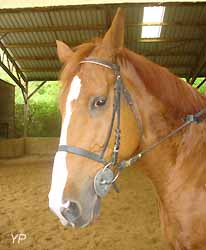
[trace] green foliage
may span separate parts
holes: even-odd
[[[28,136],[59,136],[60,132],[61,120],[58,107],[58,103],[59,83],[58,81],[54,82],[48,82],[43,86],[33,95],[29,101],[28,125]],[[16,131],[18,136],[23,136],[23,127],[24,123],[23,114],[23,98],[19,87],[16,93]],[[29,93],[31,93],[39,86],[40,82],[29,82]]]
[[[53,82],[48,82],[43,85],[29,100],[29,104],[40,103],[57,104],[58,95],[60,87],[60,83],[57,81],[51,81]],[[18,104],[23,104],[24,102],[22,94],[20,88],[17,88],[15,94],[15,102]],[[42,82],[29,82],[29,94],[33,92],[39,85]]]
[[[55,137],[59,136],[60,132],[61,122],[61,118],[59,113],[58,106],[54,104],[52,105],[47,106],[47,103],[42,104],[34,103],[29,106],[28,123],[28,136],[32,136],[33,137],[37,136],[44,137]],[[16,128],[16,133],[17,137],[19,137],[23,136],[24,122],[24,105],[22,104],[16,104],[15,108]]]
[[[194,89],[195,88],[202,82],[204,78],[197,78],[194,84],[193,85]],[[204,83],[199,89],[198,87],[198,91],[203,94],[205,93],[206,89],[206,84]]]

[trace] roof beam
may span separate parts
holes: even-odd
[[[26,56],[14,57],[15,60],[20,61],[38,61],[45,60],[47,61],[58,60],[57,54],[56,56]]]
[[[36,77],[30,76],[32,77],[28,77],[28,81],[30,82],[33,81],[59,81],[58,75],[57,77],[48,77],[50,78],[44,77]],[[179,77],[185,78],[188,76],[184,73],[186,72],[177,72],[176,75],[180,76]],[[202,77],[206,77],[204,76],[199,76]]]
[[[0,47],[5,55],[6,55],[7,60],[9,65],[11,64],[9,63],[11,63],[13,67],[12,68],[14,67],[16,71],[17,75],[19,79],[22,78],[24,82],[27,82],[26,76],[23,74],[20,68],[15,61],[9,52],[6,48],[6,47],[0,40]],[[10,70],[11,72],[10,67],[7,67],[9,71]]]
[[[15,8],[11,9],[4,8],[0,9],[0,13],[6,13],[4,14],[13,13],[38,13],[62,11],[68,11],[83,10],[102,10],[105,5],[106,4],[98,4],[100,5],[95,4],[91,4],[85,5],[80,4],[78,5],[57,6],[36,7]],[[173,2],[163,2],[162,0],[161,5],[164,6],[168,6],[166,7],[173,6],[184,7],[193,6],[197,6],[201,7],[201,6],[205,7],[205,2],[194,2],[196,1],[188,2],[177,2],[179,1]],[[120,7],[118,6],[126,7],[131,6],[131,4],[136,7],[155,6],[161,2],[158,1],[150,2],[147,3],[145,2],[132,3],[134,2],[122,3],[112,3],[108,6],[115,7]]]
[[[55,6],[37,7],[20,8],[8,9],[0,9],[0,13],[6,13],[4,14],[13,13],[29,13],[29,12],[33,14],[34,13],[54,12],[59,11],[68,11],[82,10],[82,9],[87,10],[87,9],[92,10],[102,10],[102,7],[97,5],[83,5],[85,6],[79,5],[70,5],[66,6]]]
[[[34,82],[39,81],[43,81],[47,82],[52,81],[57,81],[60,79],[53,77],[47,77],[49,78],[43,77],[30,77],[29,79],[28,77],[29,84],[33,84],[29,82],[36,81]]]
[[[31,77],[27,79],[30,81],[28,82],[37,81],[59,81],[59,79],[57,76],[56,78],[54,77],[47,78],[43,77],[39,78],[41,77]],[[177,76],[185,78],[188,76],[184,74],[186,73],[184,72],[180,73],[176,73],[176,75],[179,75]]]
[[[48,26],[42,27],[44,26],[36,27],[30,27],[24,28],[26,27],[8,28],[0,28],[0,33],[21,33],[26,32],[24,33],[33,32],[49,32],[54,31],[79,30],[96,30],[105,29],[104,25],[69,25],[66,25],[62,26]]]
[[[22,68],[22,71],[25,72],[59,72],[61,69],[61,67],[30,67],[28,68]]]
[[[0,29],[0,33],[18,33],[27,32],[25,33],[32,32],[48,32],[55,31],[84,30],[105,30],[106,28],[104,24],[98,24],[96,25],[68,25],[52,26],[48,26],[28,27],[11,27],[5,28],[7,27],[1,27]],[[126,24],[127,29],[128,28],[132,27],[151,26],[163,26],[168,27],[166,26],[173,27],[179,27],[186,28],[184,27],[202,28],[206,28],[206,23],[199,23],[201,22],[194,23],[186,22],[188,23],[178,22],[173,22],[169,23],[165,22],[160,23],[154,22],[148,22],[146,23],[140,22],[138,23],[130,23]]]
[[[24,97],[25,97],[24,95],[26,90],[25,85],[27,82],[27,80],[25,76],[9,52],[5,47],[1,41],[0,42],[0,48],[3,53],[2,54],[0,57],[0,66],[11,78],[20,88]]]
[[[155,39],[151,38],[146,39],[139,38],[128,42],[148,43],[170,43],[189,42],[198,41],[202,41],[202,38],[189,38],[177,39],[163,38],[159,38]],[[47,47],[56,47],[56,43],[54,42],[47,42],[43,43],[23,43],[5,44],[6,49],[7,48],[30,48]],[[67,43],[71,45],[69,46],[75,46],[78,44],[82,43],[82,41],[77,41],[75,42],[69,42]]]
[[[197,51],[192,52],[190,51],[186,52],[182,51],[177,52],[167,51],[152,52],[144,51],[139,51],[139,53],[143,55],[148,57],[149,56],[155,56],[159,57],[164,56],[189,56],[194,57],[198,56],[196,52]],[[20,56],[14,57],[14,60],[21,61],[39,61],[43,60],[48,61],[59,60],[57,56],[58,55],[53,55],[55,56]]]
[[[36,67],[22,68],[22,71],[25,72],[59,72],[61,70],[61,66],[59,67]],[[195,66],[191,64],[190,63],[184,64],[175,64],[175,63],[173,64],[169,63],[171,64],[166,63],[168,64],[161,64],[161,66],[169,68],[186,68]]]
[[[181,56],[186,57],[184,56],[196,57],[197,55],[197,53],[195,52],[183,52],[185,51],[181,52],[183,51],[176,52],[172,52],[168,51],[169,52],[164,51],[157,53],[159,52],[149,52],[139,51],[140,54],[142,54],[147,57],[161,57],[176,56],[174,57],[179,56]]]
[[[46,47],[56,47],[56,43],[54,42],[46,42],[44,43],[21,43],[9,44],[5,44],[5,47],[8,48],[31,48]]]
[[[153,43],[157,42],[156,43],[160,42],[162,43],[166,42],[167,43],[186,42],[201,41],[202,41],[202,38],[181,38],[183,39],[176,38],[178,39],[170,38],[138,38],[140,39],[132,40],[137,42],[140,43]]]
[[[172,63],[167,63],[163,64],[164,63],[160,64],[160,66],[172,69],[173,68],[188,68],[193,67],[193,64],[189,63],[180,64]],[[155,60],[154,62],[156,63]]]

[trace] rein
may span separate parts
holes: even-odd
[[[124,86],[121,78],[119,65],[107,62],[106,61],[91,57],[88,57],[81,61],[80,64],[86,63],[90,63],[102,66],[107,68],[113,70],[115,75],[114,94],[114,99],[113,106],[112,117],[108,133],[101,153],[97,154],[79,147],[67,145],[59,145],[58,151],[62,151],[82,156],[103,164],[104,168],[99,170],[96,175],[94,179],[94,187],[96,194],[100,197],[105,196],[108,192],[111,185],[113,185],[114,189],[119,192],[115,182],[119,175],[121,170],[125,168],[130,166],[140,159],[146,154],[158,146],[166,140],[175,135],[181,130],[186,127],[193,122],[199,123],[206,120],[206,115],[203,120],[199,118],[206,113],[206,107],[197,113],[192,115],[187,115],[184,119],[184,123],[174,130],[167,135],[163,137],[155,143],[150,145],[130,158],[129,159],[118,162],[118,157],[120,145],[120,108],[120,99],[122,94],[135,115],[140,132],[142,138],[143,134],[143,129],[141,121],[135,110],[133,102],[131,96],[129,92]],[[111,158],[109,161],[105,160],[104,156],[109,143],[114,126],[115,116],[117,121],[116,125],[115,134],[115,141]],[[114,170],[111,168],[114,167]]]

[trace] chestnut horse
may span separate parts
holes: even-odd
[[[187,127],[183,119],[187,115],[196,114],[206,107],[206,97],[201,95],[188,84],[181,80],[166,69],[123,47],[124,37],[124,18],[122,10],[119,8],[110,28],[103,38],[79,46],[72,50],[63,42],[57,41],[58,58],[65,64],[60,78],[63,84],[60,100],[60,108],[62,116],[62,127],[60,139],[60,147],[55,157],[53,169],[51,188],[49,195],[49,206],[65,226],[84,227],[94,220],[99,214],[101,196],[105,196],[116,175],[111,171],[116,171],[111,163],[115,159],[115,165],[125,167],[125,159],[129,159],[137,153],[149,149],[136,160],[131,162],[133,167],[138,166],[137,170],[143,171],[151,180],[157,193],[160,216],[163,231],[171,249],[180,250],[206,250],[206,128],[204,120],[193,122],[189,122]],[[98,155],[104,150],[104,157]]]

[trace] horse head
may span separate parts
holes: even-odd
[[[118,56],[118,51],[123,47],[124,39],[124,17],[121,9],[119,8],[110,28],[100,42],[100,40],[79,46],[73,50],[62,42],[58,41],[57,46],[58,55],[60,60],[64,65],[61,76],[61,80],[63,84],[62,91],[60,98],[60,107],[62,118],[62,126],[60,138],[60,146],[59,150],[56,154],[54,162],[51,187],[49,195],[49,205],[51,209],[60,219],[63,224],[67,226],[80,227],[86,226],[98,216],[99,212],[101,199],[107,192],[117,173],[113,173],[110,167],[116,164],[129,157],[138,149],[140,137],[140,129],[137,125],[137,121],[133,111],[130,106],[131,96],[119,94],[117,84],[121,85],[119,91],[123,91],[132,92],[133,88],[130,80],[124,77],[118,67],[120,63]],[[120,143],[120,130],[121,132],[121,146]],[[123,89],[123,84],[128,89]],[[110,183],[105,183],[109,180]]]

